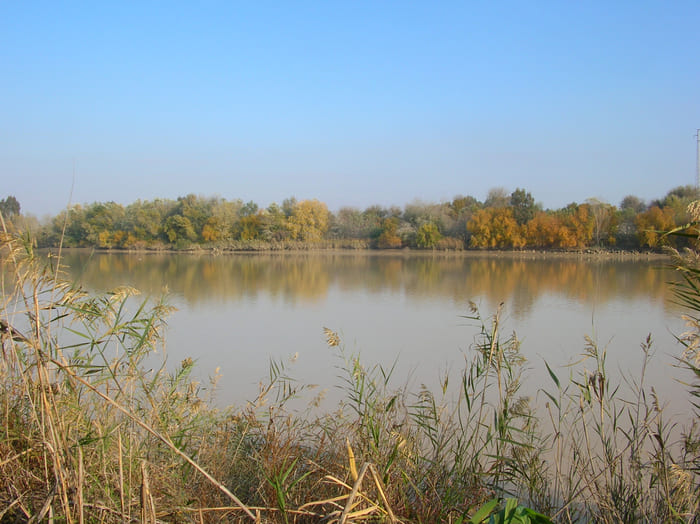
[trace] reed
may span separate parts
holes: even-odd
[[[654,355],[651,337],[640,346],[641,374],[615,383],[606,366],[606,351],[589,338],[584,344],[582,361],[571,367],[568,379],[561,378],[545,363],[552,381],[532,400],[521,393],[526,367],[516,335],[504,333],[501,308],[485,319],[474,306],[468,316],[476,333],[461,370],[443,375],[437,390],[409,388],[391,368],[369,365],[349,351],[336,331],[324,329],[329,349],[337,354],[344,396],[335,410],[320,413],[310,388],[293,380],[288,363],[274,360],[256,398],[238,407],[217,409],[208,393],[212,388],[193,379],[194,363],[189,358],[173,368],[166,363],[162,337],[169,309],[166,301],[142,300],[134,289],[122,288],[103,294],[89,294],[64,278],[59,259],[37,257],[30,238],[5,232],[0,240],[2,256],[0,322],[2,353],[0,360],[0,522],[280,522],[514,522],[572,522],[691,522],[700,511],[700,438],[698,432],[700,318],[700,263],[678,253],[677,266],[686,276],[676,294],[688,309],[688,332],[679,336],[683,351],[676,363],[688,379],[689,396],[697,409],[687,421],[670,420],[644,373]]]

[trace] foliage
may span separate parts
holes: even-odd
[[[518,188],[510,195],[510,205],[513,210],[513,215],[517,223],[522,226],[528,223],[534,216],[538,209],[534,199],[530,192],[527,192],[523,189]]]
[[[20,215],[20,205],[15,196],[10,195],[0,201],[0,214],[6,219],[11,219],[16,216]]]
[[[484,523],[493,524],[508,524],[512,523],[533,524],[551,524],[552,522],[548,517],[531,509],[519,504],[516,498],[508,498],[501,509],[499,499],[493,499],[485,504],[469,519],[468,524],[480,524]]]
[[[402,239],[397,235],[398,223],[398,219],[391,217],[387,217],[382,222],[381,231],[377,239],[376,244],[379,249],[391,249],[400,248],[402,245]]]
[[[425,249],[431,249],[437,247],[438,244],[442,237],[437,226],[433,223],[423,223],[418,229],[416,233],[415,242],[417,247]]]
[[[647,204],[641,199],[633,195],[628,195],[623,198],[620,204],[619,208],[623,211],[628,210],[635,214],[641,213],[647,209]]]
[[[314,199],[315,200],[304,200],[299,202],[294,205],[291,215],[288,220],[287,225],[292,240],[302,240],[308,242],[317,242],[321,240],[328,228],[329,222],[329,213],[326,205]]]
[[[113,202],[74,205],[58,214],[38,230],[37,237],[40,247],[57,246],[59,242],[68,247],[95,247],[105,249],[237,249],[241,244],[271,250],[289,241],[319,248],[323,241],[330,240],[353,246],[361,244],[379,248],[394,248],[409,246],[417,248],[459,250],[467,246],[478,249],[520,249],[524,248],[578,250],[594,247],[633,249],[657,249],[667,244],[678,247],[688,245],[688,240],[666,237],[659,233],[688,222],[687,205],[696,192],[690,185],[674,189],[649,207],[640,199],[631,195],[624,198],[619,208],[596,199],[588,199],[583,204],[573,203],[561,209],[542,210],[530,192],[520,187],[509,194],[504,188],[491,189],[484,203],[471,196],[456,196],[449,202],[434,203],[415,200],[403,208],[373,205],[362,210],[345,206],[334,214],[319,200],[301,200],[291,197],[262,209],[255,202],[189,195],[172,200],[137,201],[125,207]],[[11,196],[1,202],[12,203]],[[20,225],[16,215],[12,222]],[[37,223],[25,220],[21,224]]]
[[[476,212],[466,226],[471,232],[470,246],[478,248],[522,248],[525,244],[525,240],[522,229],[513,216],[512,209],[508,207],[487,207]]]
[[[586,203],[589,211],[593,227],[592,238],[595,246],[612,245],[615,243],[617,224],[616,210],[613,206],[597,199],[588,199]]]
[[[503,187],[496,187],[490,189],[484,202],[484,207],[489,208],[500,208],[509,206],[512,198],[508,195],[508,191]]]
[[[665,207],[662,209],[655,205],[644,212],[636,216],[635,223],[638,230],[639,244],[644,247],[656,248],[665,245],[673,245],[673,238],[663,234],[667,231],[674,229],[676,225],[673,218],[673,212],[671,208]]]

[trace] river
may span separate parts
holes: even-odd
[[[395,365],[393,379],[397,385],[437,387],[445,373],[455,374],[462,366],[478,331],[478,322],[470,318],[470,302],[476,304],[487,322],[503,302],[501,330],[506,336],[515,331],[521,342],[521,353],[529,360],[524,390],[535,399],[539,388],[551,385],[544,360],[564,379],[579,369],[566,366],[581,359],[587,335],[607,351],[609,372],[636,375],[642,365],[640,344],[651,334],[655,356],[646,381],[681,414],[687,410],[687,398],[677,378],[684,376],[673,365],[682,348],[673,338],[684,330],[680,307],[673,305],[668,283],[675,276],[663,267],[664,260],[625,259],[617,260],[578,257],[496,256],[348,252],[212,255],[208,254],[98,253],[75,251],[64,255],[70,276],[91,290],[102,291],[124,285],[135,287],[149,298],[167,293],[167,301],[178,309],[169,317],[165,348],[171,367],[187,356],[197,360],[197,372],[205,385],[206,377],[220,373],[216,403],[239,405],[255,396],[260,380],[267,378],[270,359],[286,363],[289,374],[301,383],[312,383],[327,391],[329,407],[342,394],[338,390],[341,360],[336,349],[327,348],[323,328],[338,331],[347,353],[359,353],[366,366],[378,364],[388,369]]]

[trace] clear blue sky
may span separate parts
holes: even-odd
[[[172,198],[189,193],[254,201],[263,206],[290,196],[321,199],[331,207],[406,204],[413,200],[442,201],[464,193],[483,200],[491,187],[525,188],[546,207],[556,208],[594,196],[616,204],[628,193],[648,200],[659,197],[675,186],[695,183],[696,128],[700,127],[700,7],[699,1],[549,1],[515,2],[333,2],[52,2],[0,2],[0,196],[15,195],[26,213],[55,214],[67,204],[112,200],[127,204],[137,199]]]

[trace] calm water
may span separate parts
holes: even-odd
[[[666,398],[685,401],[672,358],[681,351],[673,336],[684,331],[679,309],[671,304],[667,283],[674,275],[659,268],[659,262],[562,259],[551,260],[490,257],[348,254],[183,255],[70,253],[64,257],[72,275],[90,289],[105,290],[122,285],[134,286],[148,296],[158,297],[165,289],[177,311],[170,318],[166,337],[169,362],[174,365],[187,356],[195,358],[202,378],[220,368],[219,403],[236,405],[254,397],[260,380],[267,376],[269,359],[296,360],[289,368],[291,376],[327,388],[332,401],[337,394],[339,355],[325,345],[324,326],[339,332],[349,352],[359,352],[366,364],[396,365],[396,383],[437,385],[441,375],[450,370],[456,374],[478,330],[474,321],[467,319],[470,301],[477,303],[484,318],[490,316],[504,302],[503,331],[517,333],[529,365],[527,386],[532,393],[550,382],[542,361],[546,359],[564,378],[571,371],[563,366],[580,358],[586,334],[607,350],[610,369],[633,372],[641,367],[640,345],[651,332],[657,357],[647,380]]]

